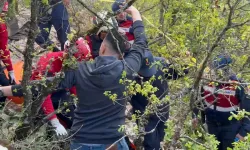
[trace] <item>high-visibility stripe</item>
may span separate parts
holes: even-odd
[[[235,90],[231,90],[225,89],[223,91],[223,89],[219,91],[218,94],[226,95],[235,96],[236,93]]]
[[[129,32],[130,28],[128,27],[120,27],[118,28],[126,32]]]
[[[235,96],[236,93],[235,90],[229,89],[231,90],[227,89],[218,89],[218,93],[216,90],[215,92],[215,87],[207,86],[203,86],[203,89],[206,91],[208,91],[213,94],[213,93],[217,92],[217,94],[228,95]]]
[[[131,44],[135,43],[134,42],[134,40],[127,41]]]
[[[214,86],[203,86],[205,99],[206,103],[210,103],[211,105],[217,98],[217,101],[216,106],[219,107],[220,110],[225,111],[232,110],[231,107],[233,106],[237,106],[239,104],[239,100],[236,98],[235,93],[236,95],[235,88],[233,86],[229,85],[227,86],[221,87],[223,86],[218,87],[218,91]],[[226,109],[223,108],[228,108],[228,110]],[[214,94],[217,93],[216,95]],[[213,107],[212,105],[211,107]],[[221,108],[223,109],[220,109]]]
[[[209,91],[210,93],[214,93],[215,91],[215,87],[207,86],[203,86],[203,88],[205,91]]]
[[[216,106],[216,111],[224,112],[228,112],[235,111],[240,107],[238,105],[234,105],[231,107],[225,107],[227,108],[224,107]],[[208,107],[211,109],[214,109],[215,106],[211,104],[206,101],[205,102],[205,103],[207,106]]]

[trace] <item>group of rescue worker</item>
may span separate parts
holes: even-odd
[[[155,94],[160,99],[164,98],[168,93],[168,85],[167,80],[172,79],[176,80],[189,72],[186,68],[182,73],[172,68],[170,64],[162,57],[157,57],[153,55],[149,49],[144,27],[140,13],[133,5],[123,10],[125,0],[116,0],[112,5],[112,11],[117,14],[115,17],[117,22],[118,28],[110,28],[110,30],[105,26],[101,27],[96,34],[91,34],[79,39],[74,43],[76,50],[73,55],[79,63],[76,69],[63,70],[65,75],[54,92],[47,96],[42,105],[42,109],[45,115],[51,114],[65,102],[74,103],[71,94],[77,96],[78,100],[75,105],[71,105],[61,113],[54,115],[49,118],[51,124],[55,129],[56,135],[61,136],[68,135],[67,129],[70,129],[71,143],[71,150],[86,150],[90,149],[101,150],[107,149],[116,150],[124,150],[133,149],[126,137],[125,139],[124,133],[119,132],[119,128],[125,124],[125,111],[128,98],[124,96],[125,85],[119,83],[125,70],[127,79],[135,80],[139,84],[149,81],[154,75],[155,79],[151,84],[158,89]],[[193,112],[193,124],[197,123],[199,111],[205,116],[204,120],[208,127],[208,132],[215,135],[219,143],[218,150],[226,150],[227,147],[232,147],[232,143],[239,140],[243,141],[245,136],[250,132],[250,123],[248,118],[244,118],[240,121],[235,119],[228,120],[232,112],[237,113],[238,110],[244,109],[250,113],[250,103],[248,103],[248,95],[240,85],[240,81],[233,73],[227,78],[223,80],[226,82],[215,84],[209,83],[203,87],[201,92],[204,100],[199,103]],[[52,46],[52,51],[39,58],[37,64],[32,73],[31,80],[40,80],[43,76],[52,77],[62,70],[63,63],[70,50],[68,50],[69,43],[67,40],[67,35],[70,31],[67,9],[66,8],[71,0],[50,0],[50,6],[54,6],[39,20],[40,33],[35,40],[43,49]],[[144,127],[146,134],[144,135],[143,146],[145,150],[157,150],[161,148],[161,143],[165,137],[164,129],[166,128],[165,123],[169,117],[169,107],[167,103],[159,107],[160,112],[152,114],[148,117],[148,121]],[[8,80],[2,70],[0,81],[0,97],[12,96],[17,97],[23,97],[22,85],[16,84],[15,77],[7,45],[8,40],[8,36],[5,23],[1,23],[0,44],[1,48],[1,52],[0,56],[8,70],[9,80]],[[230,73],[230,66],[232,59],[226,55],[221,55],[213,60],[210,69],[215,72],[220,71],[226,75]],[[144,95],[137,93],[129,101],[132,106],[133,113],[139,115],[144,112],[149,102]],[[47,29],[51,30],[52,24],[55,28],[61,45],[61,50],[49,39],[49,33]],[[116,104],[103,94],[107,91],[117,95]],[[156,66],[156,62],[160,62],[167,72]],[[32,93],[37,93],[38,87],[32,88]],[[200,104],[207,106],[204,110],[199,109]],[[40,11],[47,10],[47,6],[41,6]],[[2,9],[4,14],[7,10]],[[94,61],[87,61],[92,58]],[[238,84],[231,84],[232,81]]]

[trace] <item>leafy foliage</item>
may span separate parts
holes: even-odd
[[[208,81],[212,80],[215,86],[220,78],[214,76],[214,74],[211,70],[212,58],[220,54],[230,55],[233,60],[231,67],[231,72],[235,73],[247,83],[250,81],[249,69],[250,69],[249,47],[250,37],[250,10],[250,2],[246,0],[221,0],[217,2],[210,0],[140,0],[135,3],[136,7],[140,9],[146,28],[146,32],[149,40],[150,48],[154,55],[164,57],[169,61],[170,67],[182,72],[184,69],[189,68],[189,74],[184,77],[177,80],[168,80],[169,90],[169,95],[162,98],[157,97],[154,93],[159,90],[151,84],[156,80],[166,81],[162,76],[157,77],[153,76],[149,81],[138,83],[132,80],[127,79],[127,73],[123,72],[119,83],[125,85],[125,89],[123,96],[128,99],[135,94],[141,94],[146,97],[149,103],[144,113],[140,112],[133,114],[131,120],[127,120],[128,124],[138,121],[139,125],[134,125],[132,131],[133,135],[138,138],[145,134],[143,127],[147,122],[149,116],[158,112],[158,105],[166,105],[170,106],[170,117],[166,124],[164,146],[168,148],[201,149],[216,149],[218,142],[213,135],[208,134],[201,123],[194,129],[191,122],[191,114],[192,107],[196,106],[196,102],[201,101],[202,96],[195,96],[197,100],[192,101],[192,95],[200,95],[199,88]],[[85,35],[87,31],[93,27],[89,18],[93,15],[75,1],[73,1],[70,10],[71,15],[70,22],[74,28],[73,32],[68,35],[68,39],[73,41],[75,36]],[[26,139],[22,141],[15,142],[18,147],[22,149],[32,149],[35,145],[37,149],[52,148],[59,149],[61,143],[51,139],[46,138],[45,125],[37,131]],[[1,137],[12,141],[15,133],[15,129],[22,124],[22,112],[17,116],[6,118],[3,117],[0,134]],[[97,12],[104,10],[110,10],[111,1],[86,1],[88,7]],[[235,150],[250,149],[249,134],[243,142],[235,143]],[[76,60],[70,56],[64,62],[64,68],[76,68]],[[232,114],[229,120],[235,118],[239,120],[249,116],[249,112],[242,110],[236,114]],[[117,94],[106,91],[103,96],[107,96],[115,103],[119,98]],[[31,0],[23,0],[20,5],[25,6],[30,9]],[[157,62],[158,69],[167,72],[168,68],[161,67],[161,63]],[[119,131],[122,132],[129,130],[126,126],[121,126]],[[43,4],[48,5],[48,0],[41,0]],[[185,89],[192,89],[186,93]],[[74,102],[77,103],[77,98],[74,98]],[[244,86],[247,94],[248,88]],[[204,70],[203,66],[209,66]],[[200,71],[203,76],[199,77]],[[198,87],[195,86],[197,80]],[[132,136],[130,131],[128,135]],[[191,55],[187,54],[191,51]]]

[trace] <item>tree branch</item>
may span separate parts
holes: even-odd
[[[250,85],[250,83],[246,83],[236,82],[231,81],[227,82],[213,79],[205,78],[202,77],[203,80],[208,80],[206,81],[214,82],[222,84],[229,84],[242,85]]]
[[[30,21],[31,19],[30,26],[30,27],[28,35],[28,39],[26,44],[26,48],[23,54],[24,54],[24,72],[22,81],[22,85],[24,94],[24,106],[26,109],[26,113],[28,116],[32,116],[35,114],[31,114],[31,110],[32,96],[31,90],[28,88],[31,75],[32,71],[32,63],[33,57],[32,53],[34,52],[34,44],[36,36],[37,22],[37,13],[39,2],[39,0],[32,0],[31,3],[31,14]]]
[[[226,25],[217,37],[215,41],[214,41],[212,45],[209,49],[207,55],[202,62],[200,69],[199,69],[191,91],[190,102],[189,104],[190,108],[189,110],[184,110],[182,111],[182,115],[176,125],[172,143],[171,146],[174,147],[175,147],[180,136],[181,127],[184,123],[188,113],[189,112],[194,109],[194,103],[198,94],[199,90],[199,85],[202,78],[202,76],[208,61],[215,49],[218,45],[222,39],[223,37],[230,28],[232,28],[232,17],[234,13],[234,10],[239,1],[236,1],[234,5],[232,6],[231,7],[230,0],[228,0],[228,5],[230,9],[229,15],[227,20],[228,20]]]
[[[206,148],[207,149],[209,149],[207,146],[195,140],[188,136],[183,136],[179,138],[185,138],[193,142]]]

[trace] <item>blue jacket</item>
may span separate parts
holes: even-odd
[[[123,93],[125,89],[125,86],[119,83],[123,71],[127,71],[127,77],[131,79],[133,78],[134,71],[139,71],[144,55],[143,50],[147,49],[146,38],[144,32],[144,27],[142,21],[136,21],[133,26],[135,38],[135,43],[132,47],[129,54],[125,57],[126,65],[123,60],[119,60],[115,57],[111,56],[97,56],[93,62],[84,62],[80,63],[77,70],[74,70],[65,72],[65,78],[60,84],[60,88],[71,88],[72,86],[76,86],[78,101],[74,117],[72,128],[72,140],[76,143],[99,144],[112,144],[123,136],[125,134],[117,131],[120,127],[120,126],[125,124],[125,114],[126,98],[124,98]],[[114,102],[104,95],[104,91],[111,91],[112,94],[117,94],[117,101]]]
[[[157,71],[155,75],[155,80],[152,85],[155,87],[159,88],[158,89],[155,93],[156,96],[161,99],[168,95],[168,85],[167,81],[168,79],[172,79],[174,80],[179,78],[180,76],[177,71],[172,68],[169,67],[170,65],[166,63],[167,62],[162,59],[164,58],[155,57],[155,60],[158,61],[162,60],[161,63],[162,61],[163,68],[167,68],[168,70],[168,72],[167,73],[162,71],[164,69],[157,69]],[[136,94],[136,95],[132,97],[131,102],[132,107],[133,105],[133,109],[134,113],[138,110],[142,113],[144,112],[147,105],[148,105],[148,101],[147,98],[140,94]],[[159,119],[159,117],[162,121],[166,121],[168,119],[169,115],[169,108],[168,104],[167,104],[160,107],[158,108],[162,110],[159,114],[155,114],[150,116],[151,119]],[[149,80],[151,78],[149,77],[144,77],[142,81],[144,82]],[[137,83],[141,83],[141,79],[140,78],[136,78]],[[163,81],[159,80],[158,77],[161,76],[162,76]],[[187,73],[187,69],[183,72]]]
[[[58,4],[57,4],[53,7],[51,15],[53,20],[68,20],[69,18],[68,12],[66,8],[62,2]],[[62,0],[57,0],[60,1]]]
[[[62,0],[50,0],[49,2],[50,6],[42,5],[41,4],[40,11],[42,15],[47,15],[42,17],[48,17],[53,20],[68,20],[69,18],[68,12],[66,8],[62,2]],[[48,7],[52,7],[52,11],[51,14],[46,14],[48,13],[43,11],[48,11]],[[46,18],[45,20],[47,20]]]

